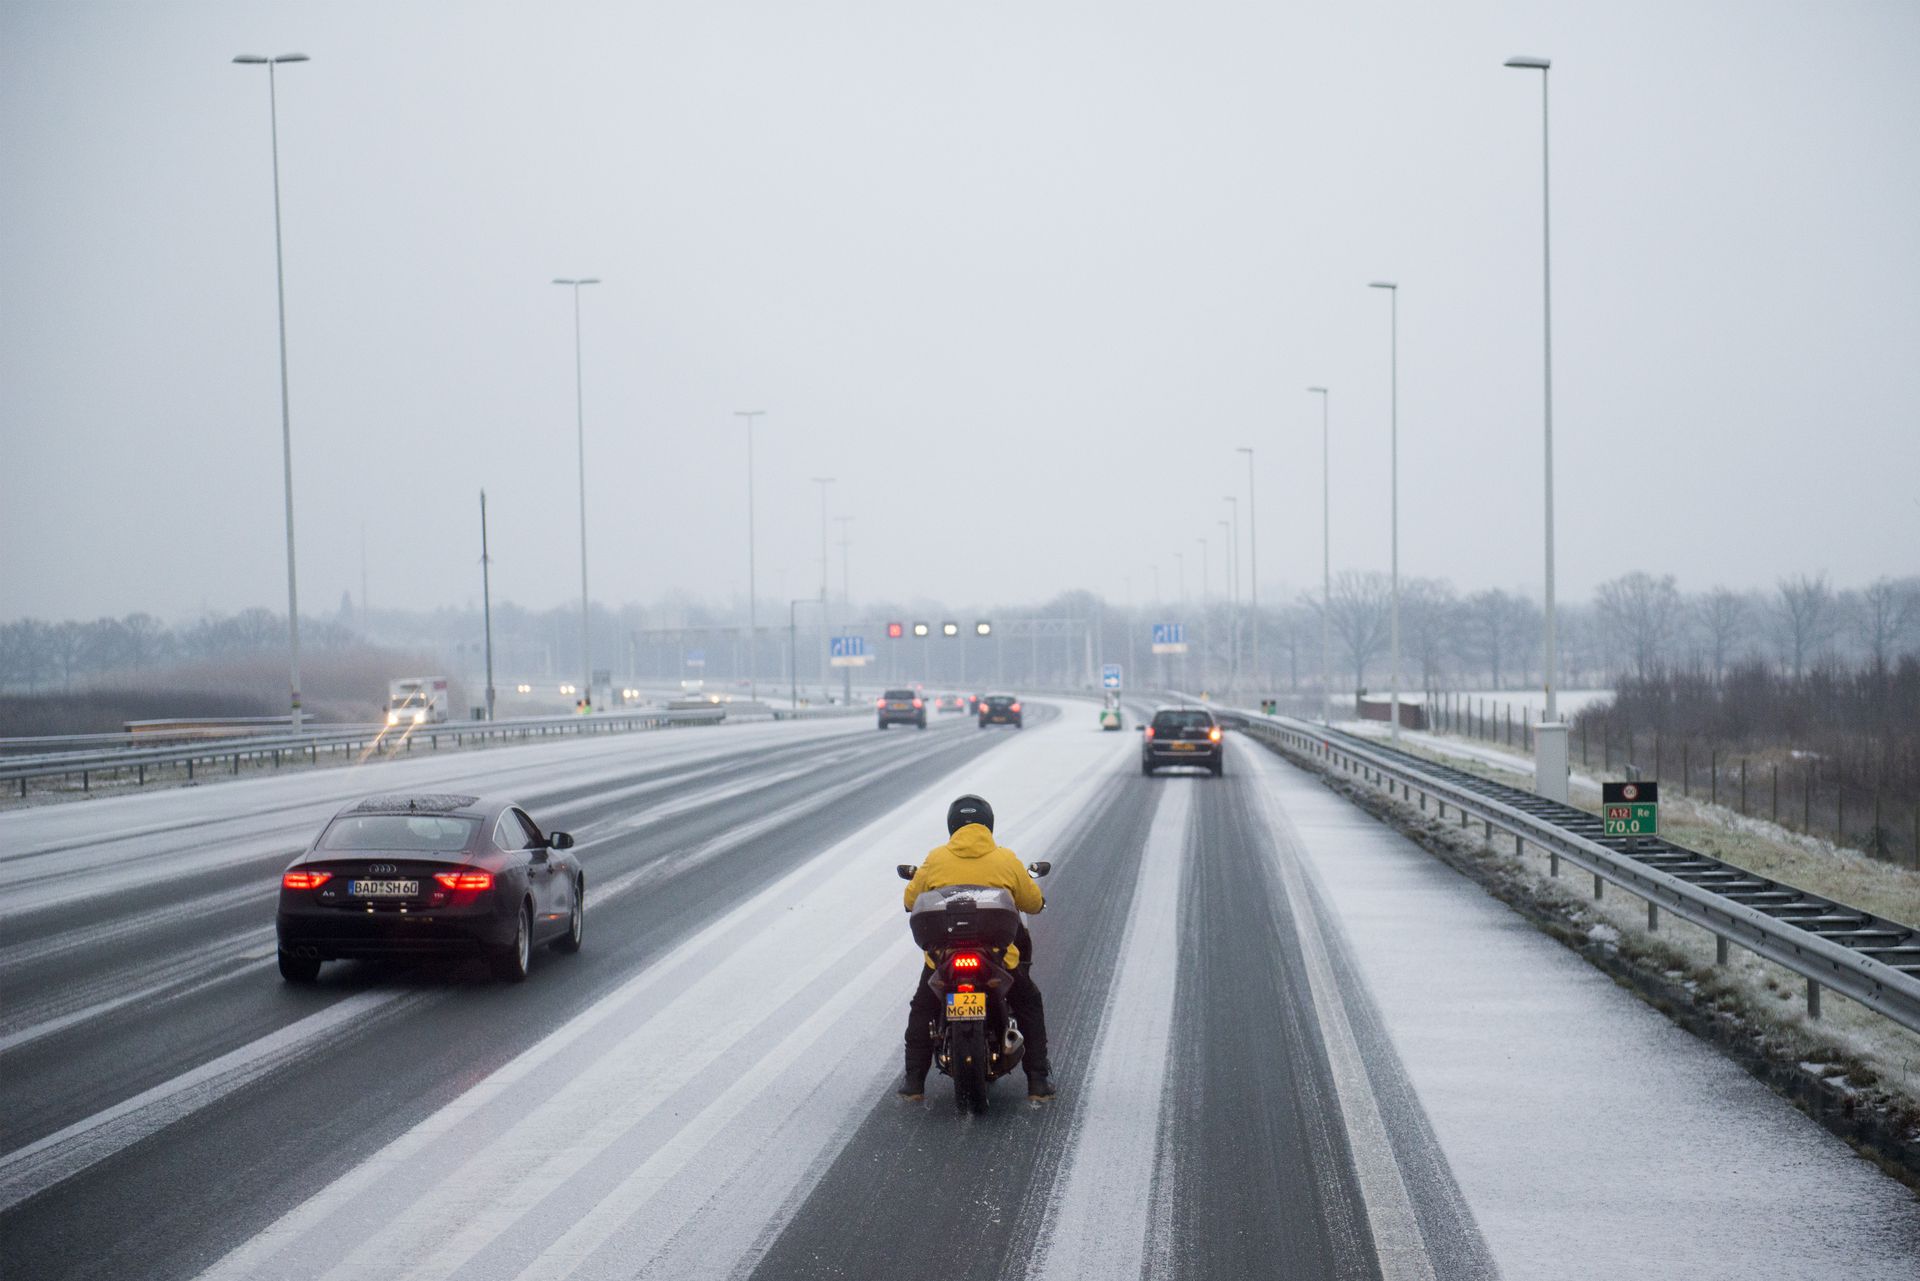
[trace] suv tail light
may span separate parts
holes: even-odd
[[[289,870],[283,873],[282,888],[292,890],[309,890],[316,889],[331,879],[332,873],[322,871]]]
[[[494,884],[492,872],[482,871],[440,872],[434,875],[434,880],[447,889],[457,891],[479,891],[490,890]]]
[[[1155,735],[1154,727],[1150,725],[1144,728],[1144,737],[1149,740],[1153,739]]]
[[[885,697],[876,698],[876,706],[879,708],[884,708],[887,701]]]
[[[919,698],[915,698],[913,701],[913,707],[916,709],[920,709],[924,707],[923,700]]]
[[[1017,702],[1011,703],[1011,705],[1009,710],[1014,713],[1019,713],[1021,710],[1021,704]]]

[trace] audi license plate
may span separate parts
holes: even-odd
[[[987,1012],[987,994],[982,992],[972,993],[949,993],[947,997],[947,1015],[950,1020],[985,1020]]]
[[[416,880],[389,879],[369,880],[356,879],[349,882],[349,894],[354,897],[367,898],[412,897],[419,893],[420,882]]]

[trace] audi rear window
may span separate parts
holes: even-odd
[[[1209,712],[1198,710],[1177,710],[1156,713],[1153,723],[1156,732],[1179,729],[1210,729],[1213,725],[1213,718]]]
[[[335,820],[321,837],[319,849],[342,851],[382,851],[457,852],[466,848],[478,825],[478,820],[440,815],[407,814],[403,815],[347,815]]]

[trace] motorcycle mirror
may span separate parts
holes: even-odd
[[[917,873],[917,865],[901,864],[896,866],[896,871],[901,880],[911,881]]]
[[[1036,877],[1044,877],[1050,873],[1052,866],[1051,861],[1039,860],[1028,865],[1029,872]]]

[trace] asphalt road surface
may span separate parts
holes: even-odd
[[[1087,703],[1030,704],[1026,730],[979,730],[964,716],[876,734],[869,720],[733,726],[548,744],[23,810],[0,816],[0,1275],[7,1277],[464,1278],[1333,1277],[1912,1275],[1920,1228],[1913,1198],[1757,1086],[1390,832],[1257,747],[1231,742],[1227,776],[1138,774],[1136,735],[1098,732]],[[540,954],[527,984],[497,985],[477,963],[330,964],[312,989],[283,986],[272,965],[274,889],[280,867],[335,807],[361,793],[433,786],[515,796],[546,826],[574,831],[589,880],[585,950]],[[1017,1078],[995,1084],[987,1116],[961,1116],[937,1073],[921,1104],[894,1098],[906,1002],[918,970],[892,869],[942,840],[946,800],[965,790],[990,797],[1005,844],[1057,865],[1033,931],[1061,1096],[1032,1105]]]

